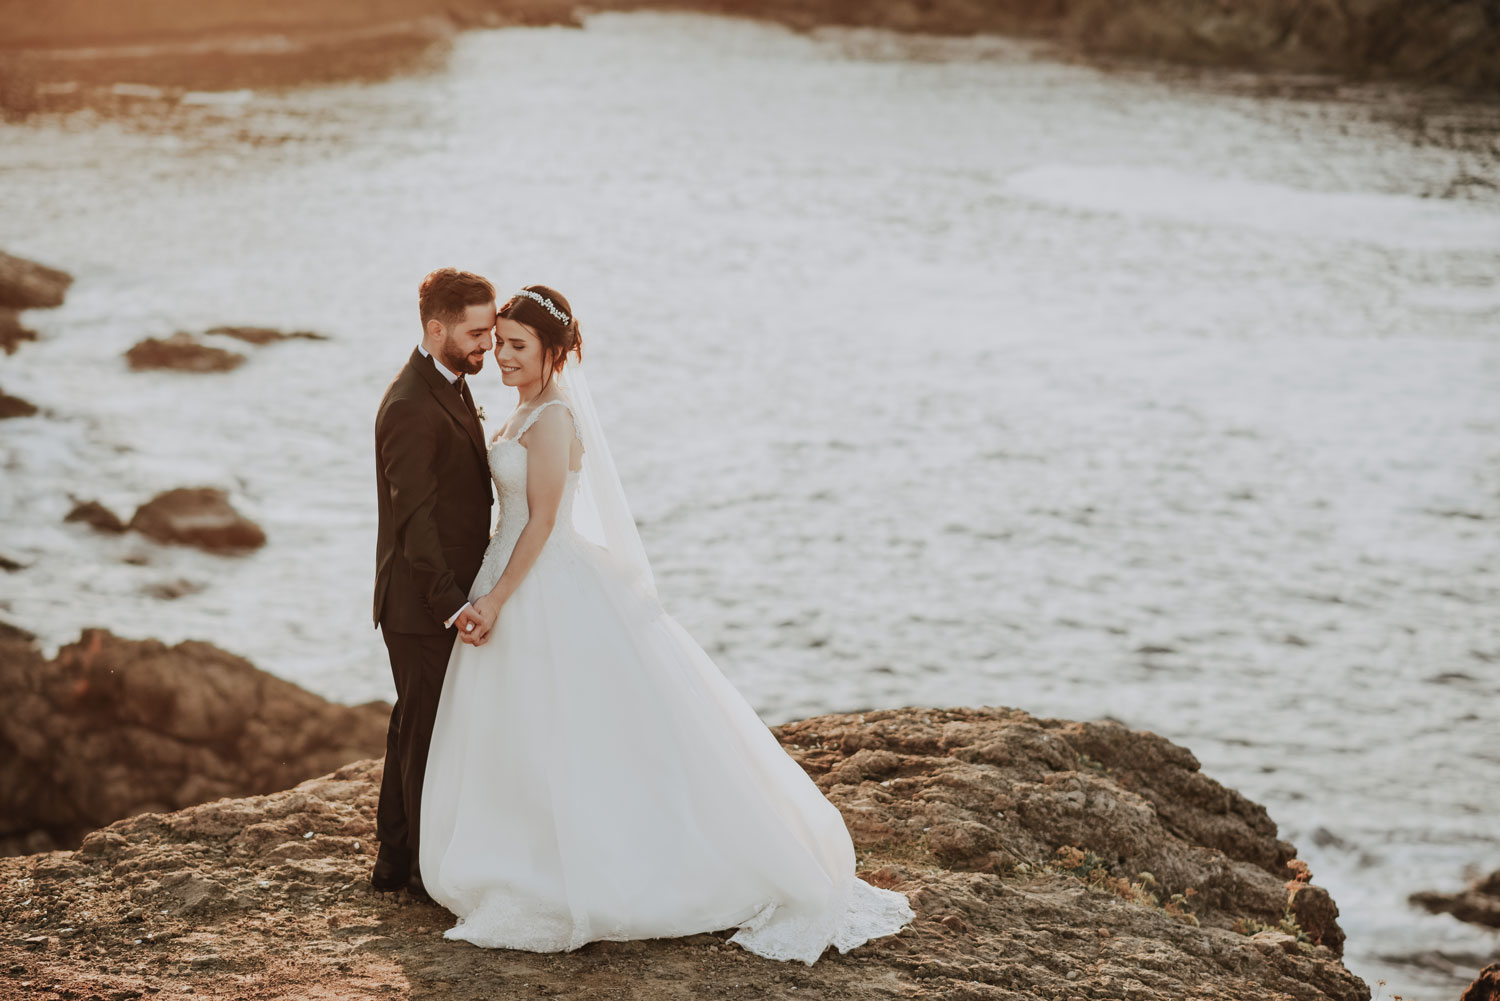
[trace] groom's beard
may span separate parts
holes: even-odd
[[[486,352],[481,351],[474,355],[467,355],[445,348],[442,354],[442,360],[445,366],[451,371],[468,375],[479,373],[482,369]]]

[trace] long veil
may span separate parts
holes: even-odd
[[[619,477],[599,421],[581,364],[570,360],[558,377],[558,384],[571,403],[583,445],[582,472],[573,508],[573,526],[584,537],[606,549],[612,558],[625,570],[634,584],[652,598],[656,597],[654,577],[635,522],[630,512]]]

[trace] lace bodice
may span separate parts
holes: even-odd
[[[519,537],[529,518],[527,495],[527,448],[519,440],[532,426],[544,410],[554,405],[563,407],[572,416],[567,404],[560,400],[550,400],[533,409],[514,436],[494,438],[488,450],[488,462],[499,500],[497,520],[480,569],[469,596],[473,600],[491,590],[501,576]],[[575,537],[572,518],[572,508],[579,480],[579,470],[569,470],[552,534],[538,559],[546,558],[561,544]]]

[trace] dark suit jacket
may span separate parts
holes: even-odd
[[[443,622],[462,606],[479,569],[488,540],[492,492],[482,428],[456,389],[439,373],[434,360],[416,350],[385,393],[376,416],[375,433],[378,498],[377,568],[374,596],[374,623],[389,631],[412,633],[443,633]]]

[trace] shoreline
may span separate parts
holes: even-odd
[[[383,0],[355,9],[336,1],[199,7],[182,0],[162,0],[127,17],[100,0],[72,0],[21,16],[19,0],[0,0],[0,47],[11,65],[0,74],[0,109],[14,117],[54,108],[70,77],[117,77],[115,83],[174,84],[190,89],[229,90],[247,86],[281,86],[389,76],[419,68],[422,58],[466,28],[519,26],[579,26],[587,13],[678,12],[752,19],[802,31],[842,27],[945,36],[999,36],[1056,46],[1059,56],[1108,65],[1120,63],[1242,74],[1327,77],[1326,84],[1427,83],[1479,98],[1500,92],[1500,24],[1487,24],[1479,0],[1460,0],[1439,18],[1401,9],[1396,0],[1386,0],[1361,15],[1304,9],[1296,0],[1269,0],[1260,7],[1206,12],[1164,0],[1141,0],[1123,11],[1093,0],[1057,13],[1040,13],[1016,0],[939,0],[920,6],[901,0],[866,4],[828,0],[814,7],[783,0],[609,0],[584,6],[568,0],[463,0],[438,7],[429,0]]]
[[[0,0],[0,50],[47,51],[89,49],[116,49],[132,46],[282,35],[356,38],[360,33],[397,31],[423,22],[446,24],[453,27],[498,26],[503,24],[546,23],[573,16],[574,3],[551,0],[508,2],[501,0],[455,0],[440,5],[429,0],[370,0],[357,4],[328,0],[279,0],[203,5],[187,0],[155,0],[126,11],[101,0],[60,0],[40,12],[23,0]]]

